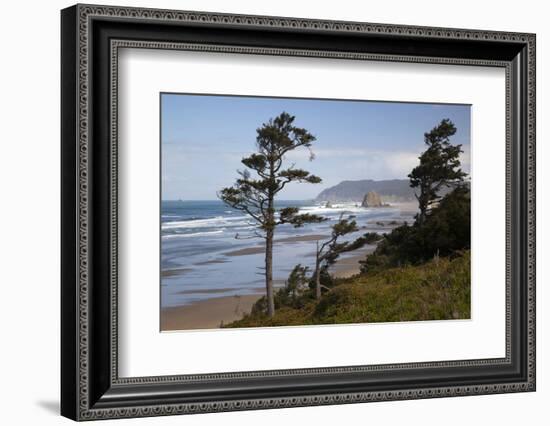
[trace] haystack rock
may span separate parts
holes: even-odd
[[[370,191],[365,195],[362,203],[362,207],[382,207],[383,205],[379,194],[373,191]]]

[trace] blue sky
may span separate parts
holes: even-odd
[[[321,184],[292,183],[280,195],[281,199],[293,200],[314,198],[320,191],[345,180],[405,178],[418,161],[418,157],[425,148],[423,135],[445,118],[452,119],[458,130],[452,140],[454,144],[462,143],[465,152],[462,158],[464,171],[469,172],[470,155],[470,106],[464,105],[298,99],[172,94],[161,94],[162,199],[207,200],[216,199],[216,192],[224,187],[232,185],[237,175],[236,170],[243,169],[240,159],[255,151],[256,128],[284,111],[296,116],[295,126],[307,128],[317,138],[312,147],[316,159],[309,161],[308,149],[300,149],[288,154],[287,162],[320,176],[323,180]]]

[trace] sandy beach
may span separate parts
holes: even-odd
[[[338,260],[329,270],[332,275],[337,278],[347,278],[357,274],[360,272],[360,264],[359,262],[365,259],[366,255],[372,253],[376,247],[372,246],[368,246],[362,248],[355,251],[353,255],[347,257],[343,257]]]
[[[161,331],[220,328],[220,326],[242,318],[244,314],[249,313],[253,305],[263,294],[263,292],[257,294],[225,296],[207,299],[183,306],[166,308],[161,310]],[[360,269],[359,261],[364,259],[366,255],[374,250],[373,245],[358,250],[351,256],[341,258],[331,269],[331,273],[337,278],[346,278],[359,273]],[[276,288],[284,285],[284,280],[276,280],[274,284]],[[246,254],[234,254],[237,256]],[[221,290],[213,290],[218,292]]]
[[[242,318],[245,313],[249,313],[253,305],[263,294],[251,294],[253,295],[232,296],[220,297],[208,299],[185,306],[161,309],[160,326],[162,331],[221,328],[220,326]]]

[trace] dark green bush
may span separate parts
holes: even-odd
[[[361,273],[375,272],[390,267],[409,265],[417,265],[439,256],[444,257],[449,256],[458,251],[470,249],[470,189],[466,186],[459,186],[442,198],[438,206],[433,208],[421,224],[417,222],[411,226],[404,225],[396,228],[384,236],[374,252],[362,262]]]

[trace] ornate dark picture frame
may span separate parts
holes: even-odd
[[[77,5],[61,11],[62,89],[62,283],[61,294],[62,337],[61,414],[75,420],[84,420],[285,407],[527,391],[535,391],[535,35],[517,33],[344,22],[82,5]],[[175,376],[119,378],[117,351],[117,51],[121,47],[210,51],[271,55],[290,55],[363,60],[375,60],[502,67],[506,70],[507,136],[506,192],[507,199],[506,230],[506,354],[505,358],[370,366],[329,366],[325,368]]]

